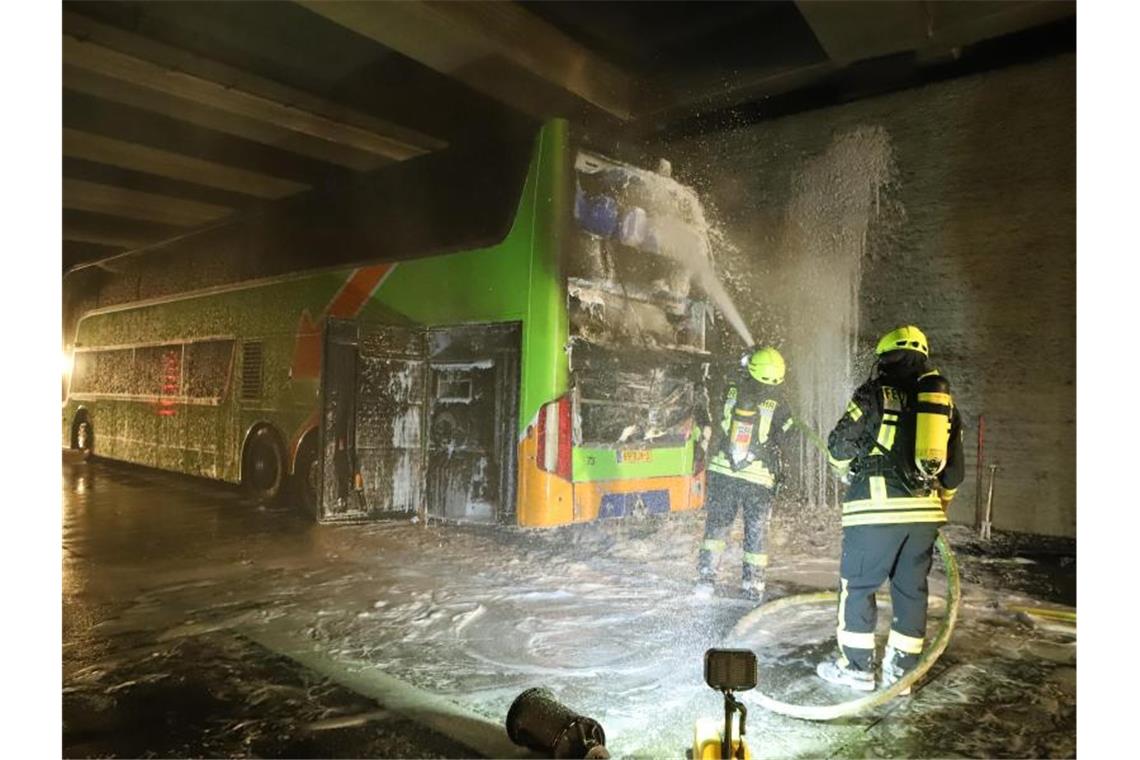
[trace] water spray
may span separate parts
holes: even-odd
[[[668,218],[655,220],[653,234],[657,251],[680,264],[695,278],[699,286],[714,303],[746,346],[752,346],[755,342],[751,333],[716,273],[709,253],[707,238],[688,224]]]

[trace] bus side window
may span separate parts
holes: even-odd
[[[75,358],[71,378],[70,393],[74,394],[91,393],[96,390],[95,382],[98,357],[98,352],[89,350],[75,351]]]
[[[231,368],[234,344],[234,340],[212,340],[189,343],[185,349],[185,395],[192,399],[203,399],[220,400],[225,394]]]
[[[173,387],[167,380],[167,376],[174,368],[171,361],[174,346],[168,345],[141,346],[134,351],[134,363],[129,382],[131,394],[147,397],[162,396],[178,396],[181,392],[180,388]]]

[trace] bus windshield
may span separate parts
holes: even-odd
[[[595,447],[629,446],[652,447],[683,446],[690,436],[694,408],[703,402],[703,364],[698,357],[687,353],[638,350],[619,350],[579,341],[572,346],[571,365],[574,377],[575,441],[580,445]]]

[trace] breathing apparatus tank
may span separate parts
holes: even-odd
[[[914,461],[920,475],[931,480],[943,470],[947,462],[953,407],[949,382],[939,374],[933,373],[920,377],[915,388],[915,428]]]
[[[754,401],[747,399],[739,399],[736,404],[733,411],[728,433],[728,443],[729,455],[735,466],[739,467],[748,461],[757,420],[757,406]]]

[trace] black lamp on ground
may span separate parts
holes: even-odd
[[[551,758],[610,758],[605,746],[605,732],[597,721],[579,714],[557,701],[550,689],[532,688],[525,691],[516,698],[509,709],[506,719],[507,733],[512,742]]]

